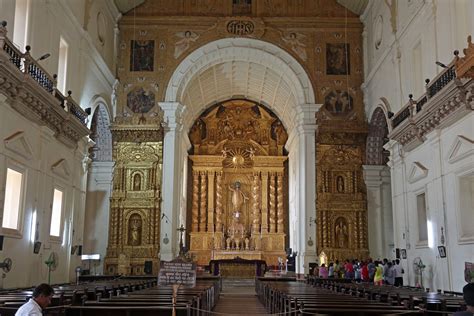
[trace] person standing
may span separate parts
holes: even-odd
[[[394,269],[395,279],[395,283],[394,285],[398,287],[401,286],[403,286],[403,275],[404,271],[400,264],[400,260],[396,258],[395,263]]]
[[[42,310],[51,304],[51,300],[54,293],[54,289],[48,284],[44,283],[39,285],[34,289],[33,293],[33,297],[26,303],[21,306],[15,314],[15,316],[42,316]]]

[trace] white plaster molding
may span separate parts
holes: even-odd
[[[316,102],[311,82],[303,67],[288,53],[275,45],[258,40],[247,38],[226,38],[209,43],[199,48],[186,57],[175,70],[167,86],[165,101],[185,101],[181,99],[189,88],[188,84],[197,76],[204,71],[216,65],[238,61],[259,64],[276,73],[281,75],[289,89],[296,99],[288,104],[279,103],[278,108],[272,108],[281,119],[284,125],[288,130],[292,129],[295,108],[300,104]],[[188,130],[193,121],[200,113],[199,109],[190,109],[183,118],[184,130]],[[261,93],[250,93],[244,97],[273,106],[274,94],[269,100],[263,99]],[[233,97],[229,94],[228,98]]]
[[[428,170],[424,165],[419,162],[415,161],[412,165],[409,172],[408,181],[410,183],[414,183],[420,180],[421,179],[426,178],[428,174]]]
[[[51,166],[51,168],[52,172],[57,175],[64,179],[69,179],[71,172],[67,162],[65,159],[61,159],[57,161]]]
[[[4,139],[5,148],[9,150],[27,160],[31,160],[33,157],[33,152],[32,148],[27,139],[23,130],[15,133]]]
[[[457,135],[450,148],[447,155],[447,159],[450,164],[452,164],[456,162],[474,154],[474,141],[465,136],[461,135]]]

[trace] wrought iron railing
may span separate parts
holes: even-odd
[[[393,116],[392,121],[392,127],[395,128],[411,116],[421,111],[426,103],[452,81],[456,78],[456,74],[454,66],[454,63],[452,63],[432,81],[426,80],[426,93],[421,96],[417,101],[413,101],[411,95],[408,103],[398,112]]]

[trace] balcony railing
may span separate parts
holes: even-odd
[[[436,63],[445,69],[432,80],[426,80],[426,92],[415,100],[410,94],[408,103],[400,109],[401,110],[391,117],[392,129],[389,134],[389,138],[394,140],[400,143],[406,151],[412,150],[421,144],[426,140],[427,134],[437,128],[443,128],[449,126],[460,119],[473,113],[474,107],[472,107],[470,99],[474,90],[474,46],[469,38],[469,48],[464,50],[465,57],[461,58],[458,56],[459,52],[455,51],[455,57],[451,63],[447,66],[440,63]]]
[[[87,119],[88,115],[71,97],[70,91],[68,92],[68,96],[66,98],[56,87],[57,81],[56,76],[52,76],[40,65],[30,54],[31,47],[26,45],[26,52],[22,53],[6,36],[6,22],[2,22],[0,26],[0,46],[5,53],[9,56],[9,62],[15,66],[18,70],[18,71],[31,78],[43,89],[48,93],[54,96],[60,102],[56,106],[61,106],[65,111],[71,113],[76,119],[80,121],[82,125],[87,126]]]
[[[397,127],[408,118],[412,116],[421,111],[423,107],[427,102],[441,91],[443,90],[443,88],[456,78],[456,74],[454,64],[454,60],[450,65],[445,68],[433,81],[426,80],[426,92],[416,101],[412,100],[412,95],[410,95],[410,99],[406,105],[402,107],[402,109],[393,116],[392,121],[392,126],[394,129]]]

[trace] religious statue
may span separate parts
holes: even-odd
[[[235,214],[240,211],[241,211],[241,208],[245,201],[250,199],[241,191],[241,183],[237,180],[234,184],[234,188],[231,187],[233,186],[229,186],[229,189],[232,193],[231,199],[234,216],[239,216],[239,214]]]
[[[141,189],[141,177],[139,173],[136,173],[133,178],[133,191],[140,191]]]
[[[130,245],[135,246],[137,246],[141,244],[141,219],[139,215],[134,215],[130,218],[129,233],[129,240]]]
[[[344,193],[344,180],[342,176],[338,176],[336,182],[337,188],[337,192],[340,193]]]
[[[338,249],[339,248],[345,248],[347,247],[348,235],[347,225],[345,224],[343,220],[340,220],[338,224],[336,225],[335,230],[335,235]]]

